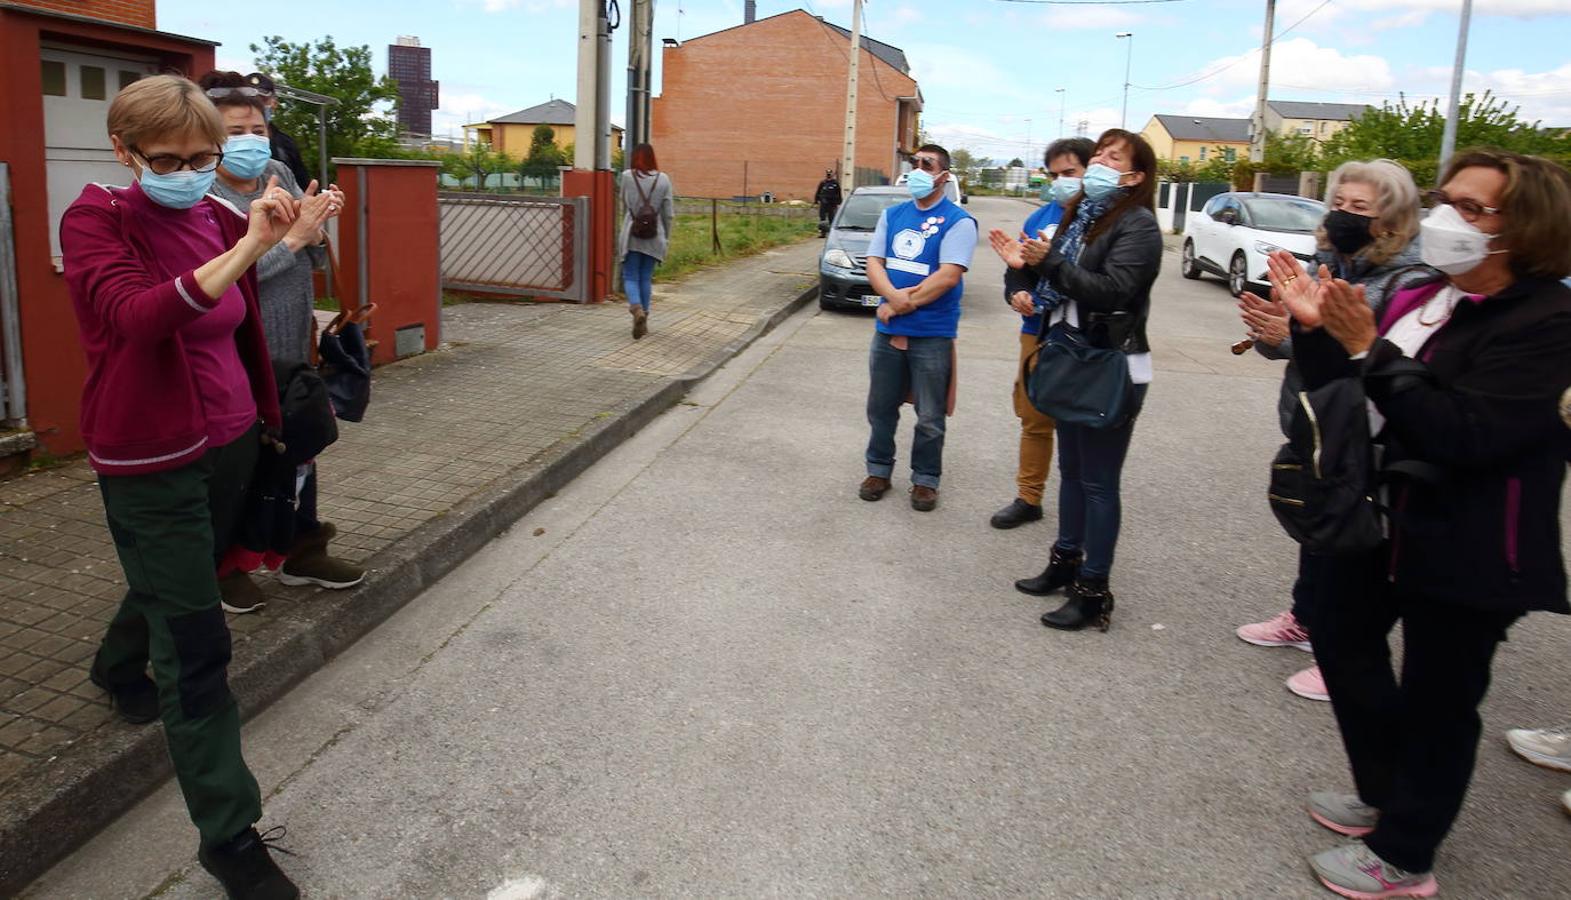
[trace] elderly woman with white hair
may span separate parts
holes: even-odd
[[[1326,197],[1330,209],[1317,233],[1318,248],[1315,271],[1323,264],[1334,277],[1363,287],[1365,297],[1378,317],[1390,296],[1403,287],[1439,274],[1420,261],[1419,232],[1420,195],[1411,174],[1396,162],[1385,160],[1345,162],[1329,175]],[[1243,321],[1256,350],[1268,358],[1288,360],[1279,403],[1279,418],[1285,435],[1303,380],[1293,357],[1288,314],[1281,304],[1245,292],[1240,301]],[[1236,633],[1244,642],[1267,647],[1293,647],[1310,652],[1314,589],[1320,568],[1314,555],[1301,551],[1292,607],[1267,620],[1239,627]],[[1292,675],[1285,684],[1296,695],[1325,702],[1329,697],[1318,664]]]

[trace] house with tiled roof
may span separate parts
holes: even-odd
[[[550,126],[554,132],[554,142],[558,148],[565,148],[576,141],[575,116],[577,107],[569,101],[553,98],[546,102],[482,122],[465,125],[465,146],[477,142],[487,144],[493,150],[518,160],[527,158],[535,127],[542,124]],[[623,130],[620,126],[612,125],[612,144],[619,147]]]

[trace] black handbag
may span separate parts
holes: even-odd
[[[320,364],[319,371],[325,383],[333,410],[338,418],[351,422],[360,422],[363,418],[370,399],[371,375],[370,355],[361,325],[352,318],[345,318],[341,324],[323,330],[318,347]]]
[[[298,465],[310,461],[338,439],[338,432],[327,386],[316,370],[304,362],[287,363],[274,361],[274,369],[279,393],[282,418],[281,440],[285,447],[283,454],[289,465]]]
[[[1033,355],[1023,362],[1022,378],[1028,398],[1034,407],[1057,422],[1094,428],[1118,427],[1126,422],[1134,410],[1133,386],[1131,382],[1127,357],[1122,351],[1094,346],[1084,332],[1062,321],[1051,327]]]

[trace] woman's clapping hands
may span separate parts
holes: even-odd
[[[1269,275],[1274,295],[1303,328],[1313,330],[1323,326],[1351,356],[1367,352],[1379,336],[1374,315],[1367,302],[1364,288],[1333,277],[1326,266],[1320,265],[1317,279],[1310,279],[1300,263],[1288,252],[1278,250],[1268,257]]]

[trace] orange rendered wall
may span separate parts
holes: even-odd
[[[67,42],[83,46],[157,53],[165,69],[193,74],[213,68],[213,48],[174,38],[130,32],[110,24],[97,25],[28,14],[22,10],[0,8],[0,123],[0,159],[10,164],[24,376],[26,380],[28,424],[47,453],[62,455],[83,450],[77,415],[86,371],[71,303],[63,277],[54,271],[51,256],[43,138],[44,116],[39,50],[41,40]]]
[[[773,192],[777,199],[811,199],[826,169],[834,168],[842,153],[849,40],[807,13],[798,10],[663,49],[662,93],[652,103],[652,141],[660,164],[681,196],[726,197]],[[881,169],[891,178],[895,175],[897,98],[917,95],[916,82],[863,49],[859,67],[857,166]]]

